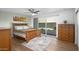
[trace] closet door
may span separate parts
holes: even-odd
[[[33,26],[36,30],[38,27],[38,18],[34,18],[33,20],[33,24],[34,24]]]

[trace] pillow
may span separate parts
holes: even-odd
[[[29,27],[27,26],[23,26],[23,29],[29,29]]]
[[[23,26],[15,26],[15,30],[23,30]]]

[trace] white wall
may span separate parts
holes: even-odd
[[[5,12],[0,12],[0,27],[5,27],[10,28],[11,27],[11,23],[13,19],[13,16],[23,16],[28,17],[24,15],[9,13]],[[32,24],[31,20],[29,20],[28,23],[31,24]]]
[[[77,39],[78,46],[79,48],[79,11],[77,14],[77,18],[78,30],[78,35],[77,33],[78,37],[78,41]]]
[[[74,20],[75,22],[74,17],[74,10],[68,10],[70,11],[66,11],[55,13],[58,15],[56,16],[52,16],[52,15],[44,18],[43,16],[43,18],[39,18],[40,21],[38,22],[43,22],[41,21],[45,22],[44,21],[43,19],[47,20],[49,22],[56,22],[57,26],[56,24],[57,31],[56,29],[56,37],[58,37],[58,24],[63,24],[64,22],[62,21],[67,20],[68,23],[71,24],[75,24]]]
[[[75,12],[74,16],[75,20],[74,18],[75,22],[75,44],[78,45],[78,23],[77,14]]]

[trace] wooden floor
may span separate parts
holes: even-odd
[[[69,42],[65,41],[61,41],[56,39],[52,41],[49,45],[47,51],[78,51],[78,49],[76,45],[74,45],[74,43]],[[32,50],[21,45],[22,42],[25,42],[25,40],[19,39],[12,39],[12,51],[32,51]]]
[[[54,40],[49,44],[48,49],[48,51],[78,51],[78,48],[74,43],[65,41],[58,40]]]
[[[20,44],[23,42],[24,42],[26,41],[22,39],[18,39],[14,38],[16,39],[12,39],[12,44],[11,48],[13,49],[10,50],[15,51],[33,51],[31,49],[27,48]]]

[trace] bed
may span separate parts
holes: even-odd
[[[21,23],[13,23],[13,36],[14,38],[17,37],[23,38],[28,42],[32,39],[36,37],[41,36],[41,31],[38,29],[30,28],[27,24]]]

